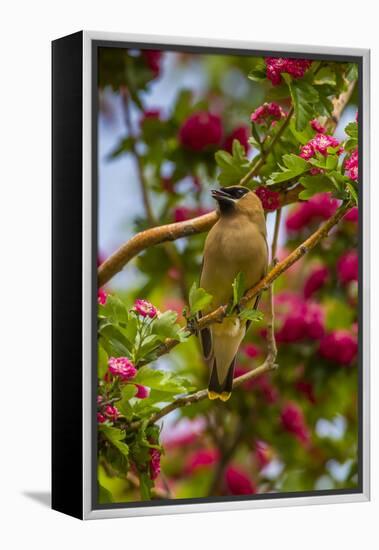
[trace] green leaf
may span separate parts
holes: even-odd
[[[202,288],[198,288],[196,282],[194,282],[190,289],[189,296],[189,300],[190,312],[192,316],[200,311],[212,302],[213,297]]]
[[[262,320],[263,318],[263,313],[255,309],[251,308],[247,308],[243,310],[242,311],[239,316],[241,320],[245,321],[249,320],[250,321],[257,322]]]
[[[237,276],[234,280],[232,284],[233,294],[232,311],[234,307],[238,305],[246,289],[246,287],[245,276],[243,272],[239,272]]]
[[[107,324],[99,328],[99,332],[103,338],[102,343],[104,346],[104,341],[106,341],[106,350],[108,355],[125,356],[130,358],[130,354],[133,347],[132,343],[128,340],[116,325]]]
[[[98,484],[98,494],[99,504],[103,504],[112,503],[113,501],[112,494],[109,490],[104,487],[99,483]]]
[[[327,176],[323,175],[318,175],[312,176],[309,175],[301,177],[299,181],[305,189],[299,194],[299,198],[303,200],[307,200],[316,194],[323,192],[335,191],[335,187],[332,181]]]
[[[281,172],[275,172],[271,174],[270,178],[267,183],[269,184],[279,183],[287,181],[297,177],[301,175],[308,170],[310,166],[308,162],[302,158],[292,153],[284,155],[282,159],[284,166],[281,166]]]
[[[108,356],[105,350],[101,344],[99,342],[98,347],[98,378],[101,379],[103,378],[108,370]]]
[[[264,59],[259,57],[260,58],[257,58],[253,59],[252,64],[253,63],[252,67],[248,75],[248,79],[259,82],[266,79],[266,65]]]
[[[245,150],[238,140],[233,140],[233,155],[223,150],[218,151],[215,155],[216,162],[220,169],[220,173],[218,177],[220,184],[226,186],[238,183],[249,170],[251,165],[250,161],[246,156]]]
[[[297,131],[302,131],[308,123],[315,115],[314,104],[319,101],[319,94],[315,87],[303,80],[296,80],[290,81],[289,86],[295,113],[296,127]]]
[[[140,489],[141,500],[143,501],[150,500],[151,498],[151,489],[152,489],[154,485],[150,477],[147,473],[143,472],[144,473],[139,473]]]
[[[350,122],[345,128],[345,133],[352,138],[357,139],[358,139],[358,126],[357,122]]]
[[[142,366],[139,370],[136,376],[133,380],[134,383],[143,385],[153,389],[169,393],[178,394],[186,392],[189,388],[189,383],[183,378],[169,371],[163,371],[151,369],[149,366]]]
[[[354,180],[349,180],[347,183],[347,188],[351,198],[356,206],[357,204],[358,206],[358,187],[357,182],[353,181]]]
[[[130,137],[126,137],[126,138],[121,139],[117,146],[109,153],[107,159],[110,160],[116,158],[122,154],[127,153],[133,150],[135,142],[134,138]]]
[[[172,115],[173,120],[178,124],[181,124],[186,117],[191,113],[192,109],[192,97],[193,95],[191,90],[185,89],[181,90],[176,99],[175,106],[174,104]]]
[[[99,318],[105,318],[109,320],[114,323],[121,324],[125,324],[128,319],[128,311],[124,303],[116,296],[108,294],[106,304],[98,306],[98,312]]]
[[[354,319],[354,311],[351,307],[341,300],[337,299],[331,299],[326,302],[326,320],[325,322],[327,331],[331,331],[339,329],[350,329]]]
[[[98,430],[124,457],[128,457],[129,449],[128,444],[124,443],[125,435],[125,431],[119,429],[105,424],[98,424]]]
[[[354,63],[348,63],[347,67],[346,76],[347,80],[350,81],[357,80],[358,78],[358,64]]]

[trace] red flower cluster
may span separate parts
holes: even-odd
[[[223,144],[223,149],[231,153],[232,153],[233,140],[238,140],[243,147],[246,154],[249,149],[249,145],[248,141],[249,137],[249,129],[245,126],[241,126],[234,129],[226,138]]]
[[[98,291],[98,297],[97,295],[98,304],[103,305],[105,305],[107,300],[107,293],[101,288],[99,288]]]
[[[160,462],[160,455],[161,457],[159,450],[154,448],[150,448],[150,468],[149,466],[150,472],[150,476],[152,480],[156,479],[160,473],[161,469]]]
[[[353,180],[356,181],[358,180],[358,163],[359,165],[358,149],[355,149],[352,153],[350,157],[346,162],[345,165],[345,169],[348,177]]]
[[[262,395],[267,403],[271,404],[277,401],[278,397],[278,392],[275,386],[271,383],[271,379],[267,375],[263,374],[245,382],[244,381],[243,387],[249,390],[255,389],[259,391]],[[239,365],[235,368],[234,379],[249,372],[251,370]]]
[[[252,481],[249,476],[245,471],[238,467],[230,465],[227,468],[225,472],[225,482],[228,492],[233,495],[248,495],[255,494],[257,490],[255,485]]]
[[[248,343],[249,344],[245,344],[242,348],[242,350],[245,356],[251,359],[252,359],[258,356],[260,352],[259,350],[254,344]]]
[[[281,322],[281,326],[276,332],[276,338],[278,342],[289,343],[302,341],[307,339],[314,340],[319,340],[324,334],[324,315],[323,311],[319,305],[313,302],[303,300],[298,296],[289,292],[284,292],[277,295],[276,300],[278,307],[278,318]]]
[[[304,159],[307,160],[315,156],[315,153],[318,152],[324,156],[328,154],[327,150],[329,147],[334,148],[338,147],[340,144],[338,140],[335,137],[321,133],[317,133],[308,143],[301,147],[300,154],[299,156]],[[342,151],[341,147],[337,152],[339,155]]]
[[[158,312],[158,310],[148,301],[141,299],[137,299],[134,304],[133,309],[137,314],[143,317],[148,317],[152,319],[153,318],[157,316]]]
[[[340,257],[337,263],[337,271],[338,277],[342,284],[347,284],[353,281],[358,281],[359,261],[357,251],[353,250],[347,252]]]
[[[143,50],[142,53],[142,57],[144,58],[147,65],[153,73],[154,77],[158,77],[160,73],[160,69],[161,61],[163,54],[163,52],[158,50]]]
[[[291,402],[286,404],[283,408],[281,412],[281,423],[284,429],[289,432],[293,434],[297,439],[303,443],[308,443],[310,439],[310,434],[309,429],[305,421],[303,413],[299,406],[295,403]]]
[[[309,298],[318,290],[323,287],[327,280],[329,276],[329,269],[325,266],[319,266],[314,268],[306,280],[304,284],[303,294],[305,299]]]
[[[319,134],[325,134],[326,132],[326,128],[320,124],[318,120],[316,119],[314,119],[310,121],[310,125],[313,130],[314,130]]]
[[[201,449],[196,451],[191,455],[188,458],[185,468],[186,474],[191,474],[199,469],[206,468],[211,468],[219,459],[219,452],[215,449]]]
[[[276,58],[272,57],[265,58],[266,68],[266,74],[267,78],[271,81],[274,86],[278,85],[282,82],[281,73],[287,73],[296,78],[301,78],[309,67],[312,65],[312,60],[302,59]]]
[[[191,115],[184,121],[179,131],[179,139],[184,148],[197,152],[201,152],[212,146],[214,147],[219,146],[222,140],[223,132],[221,119],[218,115],[214,115],[208,112],[203,111]]]
[[[350,209],[344,217],[345,220],[350,222],[357,223],[359,220],[359,214],[358,207],[354,207]]]
[[[261,125],[267,123],[265,122],[270,122],[279,120],[286,115],[286,114],[280,106],[280,105],[274,102],[265,103],[257,108],[251,115],[251,121],[257,124]]]
[[[324,336],[320,343],[319,350],[319,354],[324,358],[330,361],[343,365],[350,365],[357,355],[358,348],[357,337],[349,331],[340,329],[332,332]]]
[[[262,203],[263,208],[267,211],[274,211],[280,207],[280,196],[278,192],[270,190],[267,186],[261,186],[255,190],[255,194],[258,196]]]
[[[147,387],[142,385],[136,384],[137,391],[135,395],[136,398],[143,399],[148,398],[150,394],[150,388]]]
[[[325,220],[331,217],[334,213],[338,206],[338,200],[333,198],[329,193],[321,193],[314,196],[306,202],[297,205],[289,214],[286,220],[286,227],[288,231],[295,232],[302,229],[312,222],[320,219]]]
[[[111,356],[108,361],[108,368],[110,373],[115,376],[120,378],[123,381],[129,380],[133,378],[137,374],[137,370],[131,361],[126,357],[120,357],[116,358]]]

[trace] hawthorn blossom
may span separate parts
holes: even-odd
[[[221,144],[223,133],[221,118],[217,115],[212,114],[206,111],[202,111],[191,115],[184,121],[179,131],[179,140],[184,147],[195,152],[200,152],[205,150],[210,147],[215,147]]]
[[[159,76],[160,72],[161,65],[161,61],[163,54],[163,52],[159,50],[142,50],[142,56],[144,59],[148,67],[149,67],[153,74],[155,78]]]
[[[107,293],[101,288],[98,289],[98,294],[97,298],[98,304],[103,305],[105,305],[107,300]]]
[[[228,492],[233,495],[251,495],[256,493],[257,489],[247,472],[245,472],[242,468],[235,466],[231,465],[226,468],[225,474],[225,482]]]
[[[258,356],[259,354],[259,350],[254,344],[248,343],[249,344],[245,344],[242,348],[242,351],[246,357],[250,358],[254,358]]]
[[[152,319],[153,318],[157,316],[158,312],[158,311],[149,301],[141,299],[137,299],[134,304],[133,309],[137,314],[143,317],[148,317]]]
[[[248,141],[249,137],[249,129],[245,126],[240,126],[235,128],[231,133],[227,135],[223,144],[222,148],[227,151],[231,154],[232,153],[233,143],[234,140],[238,140],[244,149],[246,154],[248,151],[250,146]]]
[[[325,266],[319,266],[315,268],[310,274],[305,281],[303,291],[305,300],[309,298],[318,290],[324,286],[329,276],[329,269]]]
[[[261,125],[267,122],[277,121],[286,115],[282,108],[278,104],[274,102],[265,103],[257,108],[251,115],[250,119],[257,124]]]
[[[351,364],[357,355],[358,350],[357,335],[352,333],[347,330],[339,329],[341,330],[336,330],[324,336],[320,343],[319,349],[319,353],[323,358],[336,363],[347,366]]]
[[[355,149],[352,153],[348,160],[345,163],[345,169],[347,176],[351,179],[355,181],[358,181],[358,163],[359,165],[358,149]]]
[[[101,424],[102,423],[106,422],[107,419],[106,418],[103,414],[98,412],[97,415],[97,422]]]
[[[330,218],[334,213],[338,206],[338,200],[332,197],[330,193],[319,193],[304,203],[298,204],[295,208],[291,210],[286,220],[286,227],[289,232],[296,232],[302,229],[312,222],[320,219],[325,220]]]
[[[129,380],[133,378],[137,374],[137,370],[131,361],[126,357],[110,357],[108,361],[108,368],[110,373],[115,376],[120,378],[123,381]]]
[[[264,468],[271,460],[273,455],[271,447],[265,442],[261,440],[257,440],[255,444],[255,457],[259,466],[260,469]]]
[[[308,160],[316,155],[316,151],[326,157],[328,153],[327,148],[335,148],[339,147],[340,143],[334,136],[326,135],[322,133],[317,133],[308,143],[302,146],[300,152],[299,156],[304,159]],[[342,151],[340,147],[337,151],[338,156]]]
[[[150,463],[149,467],[150,471],[150,476],[152,480],[156,479],[160,473],[161,469],[160,464],[160,455],[161,457],[159,450],[154,448],[150,448]]]
[[[255,190],[255,194],[258,196],[262,203],[263,208],[267,211],[274,211],[280,207],[280,196],[278,192],[271,190],[264,186],[261,186]]]
[[[117,408],[113,406],[109,405],[108,405],[105,407],[104,414],[108,419],[115,421],[120,415],[120,414]]]
[[[347,252],[340,257],[337,262],[337,274],[339,279],[342,284],[347,284],[354,281],[358,281],[359,264],[359,260],[357,252],[358,251],[352,250]]]
[[[303,59],[293,59],[285,58],[265,57],[266,70],[266,74],[267,78],[271,81],[274,86],[279,85],[282,81],[281,73],[287,73],[296,78],[302,78],[307,69],[311,66],[312,62],[311,60]]]
[[[276,331],[276,338],[278,342],[287,343],[299,342],[305,340],[319,340],[324,334],[324,312],[320,305],[314,302],[303,300],[300,296],[290,292],[282,292],[275,297],[275,301],[277,305],[277,316],[279,320],[279,327]]]
[[[174,221],[176,222],[180,222],[188,220],[205,214],[209,212],[209,210],[200,207],[196,208],[190,208],[183,206],[179,206],[174,209],[173,213]]]
[[[311,128],[317,132],[319,134],[325,134],[326,132],[326,128],[320,124],[320,122],[316,119],[312,119],[314,120],[311,120],[309,124],[310,124]]]
[[[282,427],[288,432],[293,434],[297,439],[303,443],[308,443],[310,438],[310,434],[309,429],[304,418],[303,412],[299,406],[295,403],[289,401],[283,408],[280,416]]]
[[[211,469],[214,465],[219,459],[219,452],[215,449],[201,449],[196,451],[188,457],[185,468],[186,474],[191,474],[196,471],[200,469]]]
[[[353,207],[345,214],[344,219],[347,221],[357,223],[359,219],[359,214],[358,207]]]
[[[143,399],[149,397],[150,393],[150,388],[147,387],[142,385],[136,384],[137,391],[135,395],[136,398]]]

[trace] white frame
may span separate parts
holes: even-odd
[[[274,507],[369,501],[370,497],[370,385],[370,205],[370,116],[370,50],[364,49],[238,41],[196,38],[171,37],[89,31],[83,31],[83,38],[83,284],[83,375],[82,379],[83,387],[83,519],[96,519],[169,514],[249,509]],[[92,157],[91,153],[92,133],[91,123],[92,117],[91,93],[92,83],[92,61],[91,57],[92,41],[128,42],[191,46],[216,47],[236,49],[271,50],[295,53],[300,52],[302,56],[317,54],[329,54],[362,57],[363,101],[363,144],[364,156],[362,180],[364,184],[363,191],[363,245],[362,249],[364,278],[360,283],[363,301],[363,376],[362,433],[363,455],[363,492],[354,494],[277,498],[261,500],[212,502],[140,507],[130,508],[92,509],[92,476],[91,403],[92,388],[91,371],[92,360],[91,353],[91,292],[92,270],[91,259],[92,241],[91,230],[92,224],[91,187]]]

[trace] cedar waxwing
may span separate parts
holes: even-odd
[[[244,273],[246,290],[252,287],[266,275],[268,263],[268,251],[266,237],[266,225],[264,212],[260,199],[247,188],[240,186],[231,186],[212,191],[212,197],[217,201],[220,215],[219,219],[210,231],[205,241],[203,262],[200,282],[200,286],[213,296],[212,302],[200,314],[205,315],[219,306],[228,303],[232,297],[232,284],[239,272]],[[236,355],[249,324],[240,320],[237,313],[227,317],[220,323],[216,323],[202,330],[200,336],[204,357],[211,370],[208,391],[208,398],[226,400],[230,397],[232,388]],[[257,307],[260,298],[255,297],[248,307]]]

